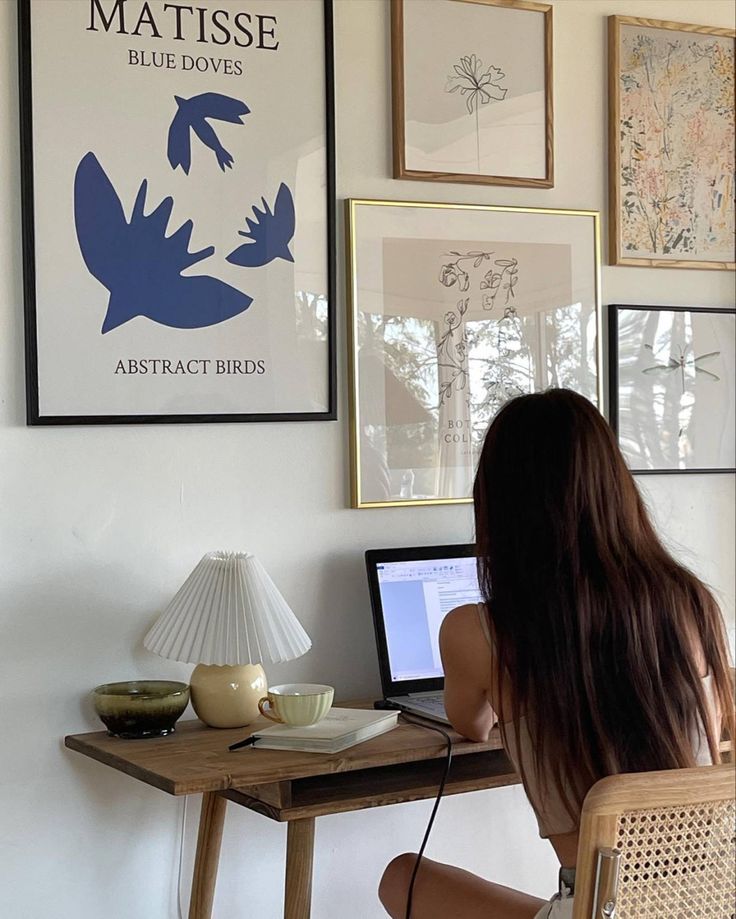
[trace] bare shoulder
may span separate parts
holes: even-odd
[[[475,604],[466,604],[455,608],[446,615],[442,623],[440,631],[440,642],[443,647],[449,647],[473,646],[481,641],[487,653],[488,649],[488,643],[485,639],[479,617],[479,607]]]
[[[492,650],[484,633],[479,616],[479,607],[474,604],[466,604],[451,610],[444,619],[440,631],[440,646],[443,659],[447,664],[459,666],[480,676],[482,673],[484,684],[492,668]]]
[[[477,604],[466,604],[457,607],[450,611],[445,617],[442,624],[442,630],[474,630],[481,631],[479,619],[479,609]]]

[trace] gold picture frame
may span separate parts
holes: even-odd
[[[536,132],[535,139],[544,161],[544,167],[540,175],[521,176],[502,173],[481,173],[480,130],[478,123],[478,109],[490,110],[494,107],[483,105],[490,102],[488,88],[494,95],[493,72],[505,76],[500,69],[492,66],[483,74],[482,60],[475,54],[460,57],[454,68],[461,77],[453,76],[451,66],[448,80],[465,80],[466,84],[445,89],[447,93],[460,93],[453,98],[461,98],[468,107],[469,115],[475,113],[478,150],[478,172],[422,168],[407,163],[406,92],[407,70],[405,56],[405,0],[391,0],[391,36],[393,123],[393,161],[395,178],[460,183],[544,188],[554,187],[553,8],[551,4],[534,2],[530,0],[431,0],[426,12],[439,13],[441,5],[454,4],[459,8],[484,6],[497,11],[539,14],[544,18],[540,42],[543,46],[543,61],[539,62],[540,73],[545,87],[535,95],[543,97],[543,128]],[[519,136],[516,146],[509,150],[508,137],[499,145],[504,151],[504,159],[512,160],[527,155],[531,147],[529,135]],[[507,90],[498,82],[496,100],[505,100]],[[530,93],[518,100],[522,104],[533,97]],[[507,125],[507,130],[519,130]],[[453,31],[444,30],[445,35]],[[530,69],[523,67],[525,73]]]
[[[603,339],[600,275],[600,214],[596,211],[366,199],[345,200],[349,350],[351,507],[366,508],[461,504],[471,502],[469,486],[479,444],[489,420],[507,397],[557,384],[581,391],[604,412]],[[442,454],[447,430],[468,432],[460,461]],[[448,418],[459,400],[467,401],[462,420]],[[503,380],[489,378],[504,363]],[[503,346],[499,343],[501,326],[508,319]],[[568,365],[555,363],[564,352]],[[458,354],[467,367],[456,369]]]
[[[627,16],[609,16],[608,21],[609,264],[646,267],[733,270],[736,266],[733,255],[733,130],[730,126],[731,150],[718,143],[702,144],[696,133],[696,126],[707,119],[707,132],[712,138],[718,130],[729,134],[728,118],[733,119],[733,49],[722,39],[736,39],[736,30]],[[706,232],[712,236],[714,222],[718,230],[719,243],[711,259],[696,256],[705,244]],[[720,92],[731,99],[712,98],[719,73],[722,78]],[[683,181],[683,167],[694,156],[702,156],[702,164],[689,166]],[[707,231],[700,229],[699,214],[709,214]],[[670,32],[685,32],[686,43],[672,38]],[[701,81],[705,92],[692,93],[693,84]],[[706,71],[715,71],[716,80],[706,79]],[[622,44],[625,40],[627,58],[622,61]],[[685,257],[689,247],[696,255]]]

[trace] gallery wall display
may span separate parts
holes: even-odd
[[[734,30],[612,15],[609,19],[609,162],[610,262],[615,265],[734,270],[734,253]]]
[[[599,223],[598,212],[372,200],[346,201],[349,260],[349,293],[351,337],[351,426],[353,469],[352,506],[369,507],[468,502],[481,441],[494,414],[510,397],[551,387],[569,387],[602,407],[599,257]]]
[[[325,420],[335,418],[333,49],[331,0],[251,0],[246,4],[181,5],[157,0],[19,0],[22,156],[28,419],[31,424],[221,421]]]
[[[636,473],[689,472],[736,472],[736,310],[657,306],[611,305],[609,311],[610,418],[630,468]]]
[[[552,5],[521,0],[392,0],[392,80],[395,177],[438,181],[545,187],[553,187],[553,148]]]

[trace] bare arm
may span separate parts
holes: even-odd
[[[445,618],[440,629],[440,649],[445,675],[444,701],[448,718],[457,731],[472,740],[485,741],[497,719],[489,701],[492,682],[493,662],[490,648],[480,625],[477,608],[472,604],[453,609]]]

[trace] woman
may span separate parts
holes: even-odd
[[[656,534],[610,428],[589,401],[570,391],[558,389],[517,398],[505,405],[490,426],[482,451],[473,490],[480,589],[486,603],[455,608],[445,619],[440,636],[447,713],[454,727],[469,739],[484,740],[498,720],[506,750],[516,766],[538,820],[541,837],[549,839],[560,861],[560,892],[549,902],[481,879],[465,871],[422,859],[413,891],[412,919],[571,919],[579,821],[584,795],[597,780],[610,774],[687,767],[720,761],[719,738],[724,725],[732,737],[734,725],[727,651],[719,609],[707,587],[671,557]],[[398,856],[386,869],[378,892],[393,919],[404,919],[414,854]]]

